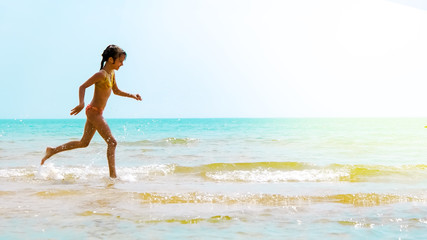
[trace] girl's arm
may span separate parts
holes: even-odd
[[[132,94],[121,91],[117,86],[115,79],[115,75],[114,77],[114,82],[112,88],[112,90],[115,95],[119,95],[120,96],[132,98],[137,100],[140,101],[142,100],[141,96],[138,94]]]
[[[104,75],[100,72],[99,72],[95,74],[79,87],[79,105],[72,109],[70,115],[76,115],[83,109],[85,105],[84,101],[85,93],[86,88],[90,87],[90,86],[104,78]]]

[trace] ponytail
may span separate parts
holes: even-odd
[[[102,70],[104,66],[104,64],[106,61],[106,59],[104,59],[104,56],[101,62],[100,70]]]
[[[119,47],[115,45],[109,45],[104,51],[102,55],[102,59],[101,63],[100,70],[103,69],[104,65],[105,62],[108,61],[109,58],[112,57],[114,61],[119,57],[122,55],[125,55],[125,57],[127,56],[126,52],[122,49]]]

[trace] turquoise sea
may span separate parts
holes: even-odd
[[[80,119],[48,120],[0,120],[0,239],[314,239],[427,239],[427,128],[427,119],[399,118],[296,119],[106,119],[118,143],[116,155],[117,180],[109,179],[106,155],[106,144],[97,133],[89,147],[61,153],[52,157],[41,168],[39,164],[47,146],[56,146],[81,137],[85,120]]]

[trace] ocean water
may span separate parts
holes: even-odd
[[[264,239],[427,239],[427,128],[427,119],[372,119],[355,119],[106,119],[117,141],[116,160],[118,179],[109,179],[106,155],[106,144],[97,133],[89,147],[56,154],[40,168],[39,164],[47,146],[56,146],[81,137],[85,120],[0,120],[0,239]]]

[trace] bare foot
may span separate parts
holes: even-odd
[[[46,153],[42,160],[41,161],[41,165],[43,165],[45,161],[53,155],[53,151],[54,149],[50,147],[47,147],[46,149]]]

